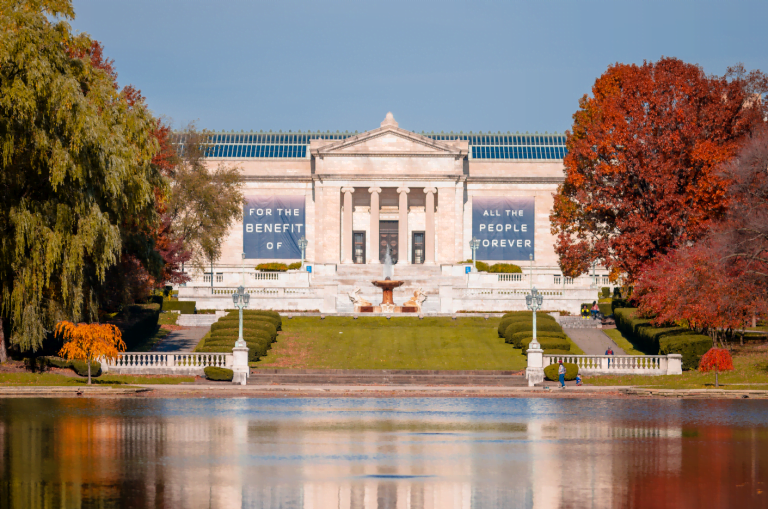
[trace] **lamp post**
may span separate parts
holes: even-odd
[[[243,337],[243,308],[247,307],[250,296],[245,290],[244,286],[239,286],[237,292],[232,294],[233,302],[235,306],[239,309],[239,336],[233,349],[233,383],[243,385],[245,385],[249,374],[248,359],[248,348]]]
[[[298,244],[301,250],[301,269],[304,269],[305,263],[305,253],[308,242],[305,237],[306,236],[303,236],[299,239]]]
[[[533,333],[532,340],[527,350],[527,362],[526,377],[528,380],[528,385],[532,386],[543,381],[544,377],[543,364],[543,352],[537,338],[536,311],[542,308],[543,301],[543,297],[534,286],[530,293],[526,295],[526,305],[528,309],[532,311],[532,329]]]
[[[591,287],[593,288],[597,288],[596,269],[596,260],[592,262],[592,283]]]
[[[470,247],[472,251],[472,259],[473,271],[477,272],[476,265],[476,252],[480,245],[480,241],[476,238],[472,238],[469,243]]]

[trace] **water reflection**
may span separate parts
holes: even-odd
[[[164,400],[0,399],[0,507],[26,508],[69,507],[301,508],[305,509],[410,508],[704,507],[767,506],[766,467],[768,458],[768,403],[757,401],[664,401],[509,399],[300,399]]]

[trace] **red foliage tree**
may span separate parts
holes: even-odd
[[[683,243],[698,239],[706,233],[713,220],[721,217],[727,209],[726,180],[717,167],[734,156],[741,140],[763,122],[766,111],[764,104],[754,96],[768,89],[766,77],[756,72],[747,74],[740,66],[722,77],[707,76],[700,67],[671,58],[664,58],[657,62],[640,65],[613,64],[594,84],[591,97],[584,96],[574,117],[573,131],[567,133],[566,179],[555,196],[551,221],[553,234],[558,235],[556,248],[564,275],[575,276],[585,273],[593,260],[601,259],[613,274],[625,274],[629,283],[634,281],[642,266],[658,254],[663,254]]]
[[[715,371],[715,387],[719,387],[718,375],[720,371],[729,371],[734,369],[731,355],[726,349],[718,348],[712,348],[702,356],[699,367],[700,372],[708,372],[714,369]]]
[[[713,346],[717,338],[723,343],[723,337],[738,329],[743,329],[755,313],[764,313],[766,304],[754,280],[745,273],[743,263],[736,260],[723,259],[721,255],[722,249],[715,241],[708,239],[694,245],[681,248],[659,257],[645,268],[637,281],[634,297],[638,304],[641,314],[652,317],[655,325],[674,323],[708,334],[713,338]]]

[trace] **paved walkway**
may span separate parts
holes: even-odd
[[[609,346],[611,346],[615,355],[626,355],[626,353],[620,348],[605,334],[599,329],[573,328],[562,329],[587,355],[603,355]]]
[[[204,335],[210,330],[210,326],[204,327],[187,327],[180,330],[172,331],[160,342],[156,345],[153,351],[162,352],[192,352]]]

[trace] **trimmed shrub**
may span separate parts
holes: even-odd
[[[69,367],[74,371],[81,377],[88,377],[88,364],[86,361],[78,360],[72,360]],[[91,361],[91,377],[97,377],[101,375],[101,364],[96,361]]]
[[[559,364],[555,363],[548,366],[544,368],[544,373],[547,380],[554,381],[559,381],[558,371],[559,369]],[[566,367],[565,380],[570,381],[575,380],[578,373],[578,365],[574,363],[569,363],[565,362],[562,364]]]
[[[272,323],[266,321],[251,319],[247,320],[243,319],[243,331],[250,330],[261,330],[266,332],[270,335],[272,339],[276,338],[277,332],[276,326]],[[221,319],[211,326],[211,332],[228,329],[239,330],[239,320],[228,319],[230,320]]]
[[[206,367],[204,371],[206,378],[213,381],[232,381],[233,377],[234,371],[226,368],[214,367]]]
[[[507,334],[511,336],[517,332],[532,331],[532,321],[525,321],[523,322],[513,322],[508,325],[504,333],[504,336],[506,340]],[[563,332],[562,328],[556,322],[542,321],[537,320],[537,332]]]
[[[612,313],[612,304],[610,303],[598,303],[599,308],[602,315],[606,317],[610,316]]]
[[[620,298],[616,298],[615,294],[611,303],[611,311],[614,316],[616,312],[616,309],[623,308],[629,308],[631,307],[628,300]]]
[[[178,310],[182,314],[195,314],[196,301],[178,301],[164,300],[162,306],[162,311],[174,311]]]
[[[601,298],[605,299],[610,298],[611,294],[610,289],[610,287],[602,287],[601,290]]]
[[[686,334],[661,338],[659,354],[664,355],[672,353],[682,354],[682,364],[684,370],[696,369],[699,365],[701,358],[712,346],[713,342],[709,336],[697,334]]]
[[[514,345],[515,348],[522,348],[521,343],[522,339],[532,336],[532,330],[527,330],[508,335],[505,335],[505,341],[506,343]],[[548,337],[561,338],[565,339],[566,335],[561,332],[537,331],[537,337]]]
[[[530,316],[532,312],[530,311],[525,310],[521,311],[514,311],[508,312],[503,315],[502,319],[505,318],[515,316]]]
[[[489,267],[488,272],[493,273],[522,273],[522,268],[514,264],[502,263],[496,263]]]
[[[570,343],[565,338],[555,337],[541,337],[537,336],[537,340],[540,344],[542,349],[546,350],[549,349],[553,349],[562,350],[568,352],[570,351]],[[533,338],[529,336],[520,340],[523,354],[527,354],[527,350]]]
[[[524,322],[532,323],[532,316],[530,312],[526,315],[514,315],[502,318],[497,329],[499,337],[505,337],[505,333],[508,326],[513,323]],[[557,324],[556,320],[551,316],[544,314],[537,314],[537,330],[539,329],[538,324],[542,322],[552,323]]]
[[[280,314],[274,311],[268,310],[247,310],[247,309],[243,311],[244,319],[257,316],[266,318],[273,323],[274,323],[278,331],[283,330],[281,329],[282,321]],[[237,318],[239,315],[238,310],[227,309],[228,315],[224,318],[229,318],[233,316]]]
[[[294,262],[294,263],[288,264],[287,269],[290,270],[296,270],[301,269],[302,262]]]
[[[488,272],[490,268],[488,264],[484,262],[477,260],[476,259],[475,265],[478,272]],[[472,264],[472,261],[473,260],[469,259],[458,263],[461,264]]]
[[[271,272],[284,272],[288,270],[288,266],[284,263],[276,262],[270,262],[268,263],[264,263],[258,264],[255,268],[255,270]]]

